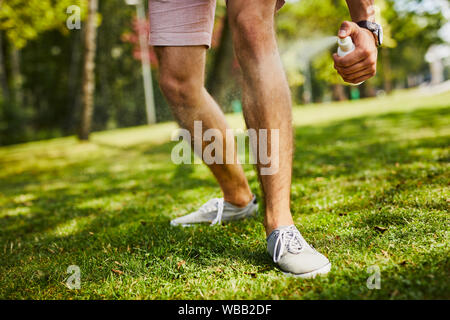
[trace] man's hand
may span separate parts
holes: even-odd
[[[342,24],[338,35],[341,39],[350,35],[355,45],[355,50],[343,57],[339,57],[336,53],[332,56],[335,62],[334,67],[346,82],[356,84],[364,81],[372,77],[376,74],[377,55],[378,53],[375,37],[372,32],[364,28],[360,28],[356,23],[345,21]]]

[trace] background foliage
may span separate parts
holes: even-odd
[[[83,22],[80,30],[67,30],[66,23],[68,5],[80,5],[82,21],[86,15],[87,0],[42,1],[9,0],[0,2],[0,38],[1,42],[0,77],[1,86],[0,99],[0,145],[75,134],[79,125],[81,80],[83,59]],[[144,94],[141,77],[141,67],[137,52],[135,10],[121,1],[99,1],[96,70],[96,89],[93,131],[145,124]],[[442,42],[437,32],[446,21],[440,10],[417,10],[423,1],[405,0],[401,6],[392,0],[376,0],[380,18],[385,30],[385,47],[381,49],[377,76],[359,87],[357,96],[366,97],[400,88],[418,85],[429,78],[429,67],[423,57],[430,46]],[[305,52],[322,40],[335,35],[341,22],[349,17],[344,0],[290,1],[278,12],[276,19],[279,44],[282,52],[291,50]],[[295,104],[348,99],[352,97],[350,89],[343,85],[332,66],[331,53],[337,49],[331,44],[309,59],[284,60]],[[226,9],[223,1],[219,1],[216,13],[216,23],[212,49],[208,53],[208,84],[224,110],[231,111],[233,100],[239,100],[239,67],[227,46],[228,40],[224,36]],[[155,98],[158,122],[171,119],[171,114],[158,86],[157,79],[158,68],[156,59],[152,59]],[[305,98],[305,91],[309,91],[310,99]],[[415,4],[417,9],[411,10],[411,4]],[[221,59],[228,62],[220,66]]]

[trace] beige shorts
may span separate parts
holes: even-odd
[[[211,44],[212,34],[216,4],[216,0],[149,0],[150,39],[150,45],[157,46],[183,46],[204,45],[209,48]],[[277,0],[277,9],[281,8],[285,1],[283,0]]]

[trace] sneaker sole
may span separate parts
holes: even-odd
[[[299,274],[295,274],[287,272],[282,271],[285,275],[291,277],[295,277],[307,279],[311,279],[316,277],[318,275],[324,275],[328,273],[331,269],[331,263],[329,263],[326,265],[316,270],[306,273]]]

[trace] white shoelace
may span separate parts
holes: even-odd
[[[286,249],[291,253],[296,254],[301,251],[303,247],[302,242],[302,238],[299,231],[293,226],[280,230],[278,237],[275,244],[273,260],[276,264],[281,258],[281,257]],[[279,253],[276,252],[279,247]]]
[[[224,199],[222,198],[213,198],[204,204],[199,210],[201,212],[207,213],[212,211],[217,210],[217,214],[216,216],[211,223],[211,225],[220,224],[221,224],[224,206]]]

